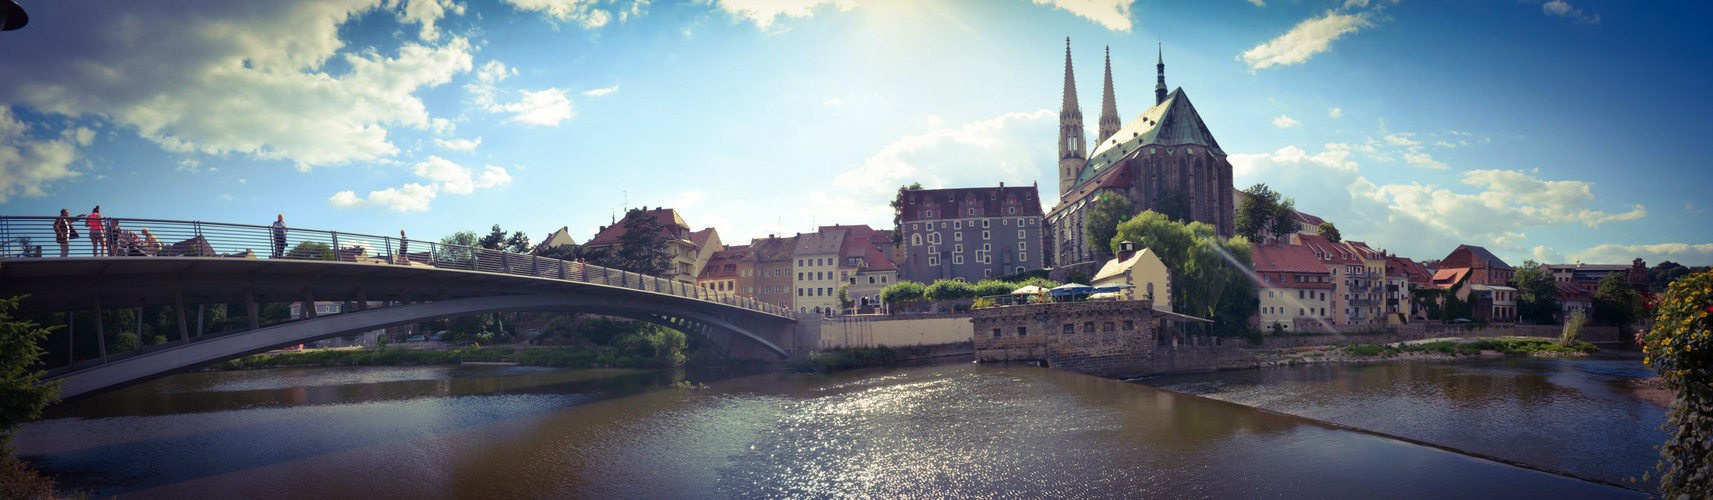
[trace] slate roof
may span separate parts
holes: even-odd
[[[1495,269],[1511,270],[1515,269],[1483,247],[1471,245],[1458,245],[1460,246],[1451,253],[1455,254],[1456,250],[1467,249],[1475,256],[1487,262],[1489,267]]]
[[[1225,155],[1181,87],[1172,92],[1167,99],[1144,112],[1109,138],[1096,146],[1075,185],[1080,185],[1094,178],[1108,167],[1150,145],[1170,146],[1183,145],[1197,145],[1209,148],[1219,155]]]
[[[969,217],[963,208],[976,207],[980,209],[976,217],[1010,217],[1043,215],[1041,203],[1035,186],[1002,186],[996,187],[913,190],[903,191],[902,218],[904,222],[934,219],[951,219]],[[1004,208],[1014,206],[1019,209],[1016,214],[1008,214]],[[926,215],[926,210],[935,210],[933,218]]]
[[[843,231],[832,231],[823,233],[821,232],[798,235],[793,252],[793,256],[839,254],[847,232]]]
[[[754,238],[749,246],[754,257],[760,262],[768,262],[784,260],[792,260],[798,237],[794,236],[781,238],[771,236],[767,238]]]

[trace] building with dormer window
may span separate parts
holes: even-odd
[[[1042,245],[1043,214],[1036,186],[1006,187],[1003,183],[996,187],[925,190],[901,190],[899,213],[902,253],[900,262],[895,262],[904,280],[927,283],[942,279],[973,282],[1044,268],[1045,250]]]

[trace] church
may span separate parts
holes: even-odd
[[[1110,253],[1110,249],[1091,247],[1085,236],[1084,224],[1095,202],[1105,196],[1116,196],[1129,202],[1135,212],[1154,210],[1183,220],[1204,222],[1215,227],[1221,236],[1235,235],[1232,166],[1181,87],[1168,92],[1164,74],[1163,52],[1159,55],[1154,105],[1127,124],[1121,124],[1114,95],[1109,47],[1107,51],[1102,108],[1093,152],[1089,152],[1072,70],[1070,43],[1067,37],[1063,98],[1057,139],[1058,153],[1059,202],[1045,217],[1048,229],[1043,236],[1055,268],[1093,261],[1096,253]]]

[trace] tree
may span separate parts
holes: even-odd
[[[1642,309],[1640,297],[1627,281],[1627,273],[1613,272],[1601,280],[1595,294],[1593,303],[1595,320],[1601,324],[1617,326],[1623,331],[1646,312]]]
[[[477,245],[481,248],[492,250],[504,250],[507,242],[507,235],[500,225],[496,224],[492,226],[490,233],[478,240]]]
[[[1098,253],[1117,253],[1117,243],[1113,241],[1117,233],[1117,226],[1129,218],[1132,208],[1130,203],[1122,197],[1108,194],[1101,196],[1091,209],[1085,224],[1085,233],[1089,246]]]
[[[534,254],[541,257],[562,260],[574,260],[583,257],[583,251],[581,245],[569,244],[563,244],[550,247],[536,247]]]
[[[19,425],[39,418],[43,409],[58,400],[58,382],[39,383],[44,372],[36,368],[38,359],[45,351],[40,346],[54,328],[43,328],[35,323],[14,319],[11,311],[17,308],[22,296],[0,300],[0,450],[9,455],[12,435]]]
[[[1241,236],[1228,239],[1220,237],[1213,226],[1198,222],[1186,224],[1170,220],[1166,215],[1146,210],[1119,226],[1115,240],[1129,240],[1156,253],[1169,269],[1172,293],[1170,299],[1175,311],[1215,320],[1214,331],[1233,332],[1247,330],[1247,319],[1258,305],[1247,270],[1253,268],[1249,241]]]
[[[1157,202],[1153,210],[1164,215],[1173,221],[1184,222],[1189,222],[1189,212],[1187,207],[1177,193],[1173,192],[1168,192]]]
[[[883,289],[881,293],[881,297],[886,303],[891,304],[920,300],[925,297],[927,287],[921,283],[906,281],[899,281]]]
[[[1645,337],[1645,363],[1659,374],[1666,388],[1677,395],[1668,410],[1668,426],[1672,437],[1658,448],[1662,460],[1658,467],[1661,498],[1708,498],[1713,491],[1713,435],[1713,271],[1701,271],[1678,279],[1666,290],[1658,306],[1651,331]]]
[[[311,241],[302,241],[287,252],[287,257],[292,259],[332,261],[336,260],[335,253],[329,245],[323,243]]]
[[[1561,305],[1556,281],[1550,269],[1532,260],[1528,260],[1515,272],[1509,284],[1518,290],[1517,300],[1518,314],[1522,319],[1539,324],[1553,324],[1561,310]]]
[[[1342,241],[1341,234],[1334,224],[1328,221],[1320,223],[1317,227],[1317,234],[1325,238],[1332,243],[1338,243]]]
[[[974,292],[974,288],[967,283],[961,281],[949,280],[937,280],[933,284],[929,285],[925,291],[925,297],[931,300],[939,301],[944,300],[950,300],[973,297]]]
[[[1663,292],[1668,289],[1669,285],[1677,279],[1691,274],[1708,271],[1713,268],[1705,266],[1691,268],[1671,261],[1662,261],[1649,270],[1651,290],[1656,293]]]
[[[473,256],[467,247],[476,247],[478,240],[474,231],[460,231],[444,237],[439,241],[443,246],[436,246],[434,260],[444,262],[469,261]]]
[[[1295,232],[1297,223],[1292,215],[1294,211],[1294,199],[1284,198],[1264,184],[1257,184],[1243,191],[1244,195],[1236,211],[1236,233],[1252,241],[1264,241],[1270,237],[1286,235]]]
[[[621,222],[625,228],[625,233],[619,237],[618,250],[614,259],[619,268],[641,274],[658,277],[666,277],[673,272],[671,256],[667,254],[667,249],[672,240],[664,223],[643,209],[638,208],[630,210]]]
[[[902,243],[902,237],[903,197],[905,191],[915,191],[924,189],[918,181],[906,186],[901,186],[898,193],[892,201],[890,205],[894,212],[894,229],[890,236],[894,247],[899,247]]]
[[[523,231],[516,231],[511,234],[511,236],[506,239],[505,250],[512,253],[524,254],[529,252],[531,245],[531,240]]]

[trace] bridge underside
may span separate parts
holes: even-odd
[[[314,261],[278,261],[219,258],[71,258],[34,260],[9,260],[0,266],[0,296],[31,295],[20,306],[20,314],[87,309],[168,306],[183,307],[194,304],[338,301],[390,303],[395,305],[310,319],[215,337],[191,339],[181,335],[171,344],[147,348],[142,353],[102,363],[84,361],[61,376],[64,398],[75,398],[268,350],[385,327],[474,314],[517,311],[557,311],[616,315],[667,326],[701,337],[722,354],[747,357],[759,354],[785,359],[791,356],[793,320],[698,297],[704,291],[676,283],[637,283],[634,277],[615,277],[611,284],[562,281],[556,276],[525,276],[417,267]],[[646,287],[665,287],[659,293]]]

